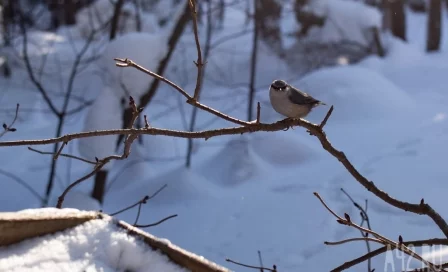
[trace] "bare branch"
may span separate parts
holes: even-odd
[[[178,216],[179,215],[176,214],[166,217],[159,221],[151,224],[143,225],[135,225],[135,227],[142,228],[152,227],[160,224],[170,219]]]
[[[148,199],[149,199],[149,196],[145,195],[147,196],[145,196],[137,202],[131,205],[116,212],[108,214],[111,216],[114,216],[124,212],[133,208],[138,205],[142,204],[146,204]]]
[[[369,230],[372,230],[370,223],[370,220],[367,213],[367,207],[368,203],[366,198],[365,203],[365,209],[360,206],[342,187],[341,191],[349,198],[352,203],[360,212],[361,217],[362,219],[360,225],[361,227],[365,221]],[[368,254],[371,250],[369,240],[365,240]],[[367,264],[369,272],[372,271],[371,264],[371,259],[368,259],[368,264]],[[366,238],[368,237],[368,233],[363,234],[365,233],[361,231],[360,230],[361,236]]]
[[[301,126],[313,129],[318,126],[301,119],[285,119],[283,120],[269,124],[260,123],[255,125],[225,128],[219,129],[194,132],[170,130],[151,127],[147,129],[146,128],[138,129],[125,129],[101,130],[68,134],[60,137],[38,140],[29,140],[7,141],[0,142],[0,147],[5,146],[44,145],[65,142],[69,142],[75,139],[87,138],[96,136],[117,135],[125,134],[138,136],[139,135],[162,135],[180,138],[194,138],[198,139],[200,138],[207,139],[218,136],[227,135],[234,135],[260,131],[280,131],[292,126]]]
[[[355,265],[363,262],[374,257],[394,248],[393,248],[385,246],[380,248],[366,254],[362,256],[351,261],[347,262],[336,268],[331,271],[333,272],[337,272],[345,270]],[[443,239],[436,238],[432,239],[424,240],[404,241],[403,244],[407,246],[419,247],[423,246],[442,245],[447,245],[448,247],[448,239]]]
[[[326,241],[323,243],[326,245],[338,245],[350,242],[359,241],[369,241],[378,243],[383,244],[385,244],[380,240],[375,238],[365,237],[357,237],[359,238],[354,238],[346,239],[339,241],[334,242]]]
[[[187,103],[188,103],[203,110],[213,114],[223,119],[234,123],[240,125],[250,125],[250,123],[231,117],[220,112],[201,103],[196,100],[191,96],[182,88],[176,84],[169,80],[141,66],[131,60],[127,59],[114,58],[117,62],[116,65],[120,67],[132,67],[137,69],[166,83],[171,86],[175,89],[185,97],[187,98]]]
[[[274,264],[272,269],[270,268],[256,266],[248,265],[238,262],[232,260],[228,258],[226,258],[226,261],[237,265],[249,268],[257,269],[261,269],[266,270],[273,272],[277,272],[276,265],[275,266]]]
[[[93,176],[98,172],[108,163],[112,160],[121,160],[126,159],[129,155],[131,151],[132,142],[140,135],[136,134],[126,134],[125,139],[124,149],[122,155],[115,155],[109,156],[101,160],[99,160],[93,170],[87,175],[79,179],[71,184],[66,188],[58,199],[57,208],[61,208],[66,195],[71,189],[79,184],[84,181]],[[133,98],[131,96],[129,103],[133,111],[133,114],[131,127],[132,128],[128,130],[134,130],[133,128],[134,124],[137,119],[138,115],[142,112],[143,109],[138,109]]]
[[[64,157],[70,158],[78,160],[91,164],[95,165],[98,163],[93,161],[92,161],[76,156],[69,154],[60,153],[59,156]],[[40,154],[47,155],[54,155],[55,153],[50,152],[46,152],[35,149],[31,147],[28,147],[29,150]]]
[[[415,252],[408,248],[402,241],[401,235],[398,243],[393,241],[371,230],[362,227],[352,222],[348,214],[344,214],[345,219],[338,215],[327,205],[319,194],[315,192],[314,194],[328,211],[337,218],[337,222],[343,225],[350,226],[362,231],[367,232],[371,234],[378,239],[381,243],[386,245],[392,249],[396,249],[422,262],[427,266],[434,272],[438,272],[439,270],[436,265],[426,260]]]
[[[202,59],[202,55],[201,48],[199,40],[198,28],[197,19],[196,0],[189,0],[189,5],[190,9],[193,19],[193,28],[195,40],[197,51],[197,60],[195,63],[196,66],[198,71],[197,76],[196,85],[194,93],[193,98],[194,101],[198,101],[200,93],[203,75],[203,68],[204,64]]]
[[[59,197],[58,200],[56,207],[58,208],[62,208],[63,200],[64,202],[65,197],[70,190],[79,184],[93,176],[100,170],[101,170],[108,161],[104,161],[104,162],[99,163],[90,173],[83,177],[77,180],[68,186]]]

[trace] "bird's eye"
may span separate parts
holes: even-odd
[[[276,89],[282,89],[286,87],[287,87],[287,83],[285,81],[281,80],[275,80],[272,84],[271,86],[275,88]]]

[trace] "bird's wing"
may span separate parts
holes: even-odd
[[[320,103],[320,101],[305,93],[293,87],[290,87],[288,91],[288,97],[292,103],[297,104],[308,104],[312,105]]]

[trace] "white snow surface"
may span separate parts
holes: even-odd
[[[104,84],[111,87],[113,91],[115,91],[117,96],[128,98],[131,95],[137,98],[148,90],[153,77],[131,67],[126,68],[122,68],[115,66],[114,58],[130,59],[149,70],[154,71],[157,69],[160,60],[164,58],[167,51],[167,41],[166,36],[159,34],[142,33],[132,32],[118,37],[107,45],[102,55],[99,65],[102,75],[102,79]]]
[[[382,14],[377,8],[366,5],[362,1],[340,0],[311,0],[304,8],[304,9],[326,18],[323,27],[313,27],[313,28],[310,34],[314,36],[322,42],[354,41],[366,45],[370,44],[369,32],[373,27],[380,28],[382,20]]]
[[[108,189],[102,209],[106,212],[115,212],[158,190],[165,183],[168,187],[142,207],[139,222],[147,225],[176,212],[179,216],[149,230],[154,235],[166,238],[184,248],[236,271],[253,271],[225,262],[227,257],[249,264],[258,264],[257,250],[261,251],[265,266],[277,265],[279,271],[329,271],[342,264],[366,253],[365,243],[351,243],[331,247],[323,245],[323,241],[337,241],[360,236],[357,230],[338,224],[313,195],[317,191],[335,212],[349,214],[353,221],[360,222],[359,212],[339,189],[343,188],[362,205],[368,199],[368,213],[373,229],[391,239],[416,240],[443,236],[441,232],[428,217],[398,210],[383,202],[355,181],[338,160],[325,152],[315,137],[309,136],[303,128],[298,127],[287,131],[216,137],[206,140],[195,140],[191,169],[185,169],[186,139],[145,136],[143,146],[134,143],[132,160],[118,161],[110,168]],[[357,64],[318,70],[300,79],[280,60],[260,46],[255,101],[261,101],[261,121],[274,122],[282,119],[269,105],[268,86],[274,79],[282,78],[335,108],[325,128],[328,138],[334,147],[342,151],[360,172],[393,197],[407,202],[418,203],[423,198],[444,218],[448,218],[446,201],[447,179],[446,155],[448,151],[448,94],[446,88],[446,72],[448,68],[448,29],[443,27],[441,52],[425,54],[426,15],[408,13],[408,43],[383,36],[389,54],[384,58],[372,56]],[[247,120],[247,93],[251,38],[250,31],[233,39],[225,38],[244,29],[244,5],[229,7],[223,30],[214,32],[213,40],[215,44],[207,64],[201,102],[237,118]],[[13,211],[38,207],[42,203],[16,181],[20,178],[39,193],[44,194],[51,159],[19,147],[0,148],[0,169],[15,175],[6,175],[1,171],[0,210]],[[68,119],[62,133],[85,131],[84,121],[87,115],[93,115],[92,129],[120,128],[121,112],[115,113],[121,95],[112,79],[103,81],[108,88],[108,95],[99,95],[106,87],[93,88],[88,92],[77,91],[78,96],[90,95],[99,99],[89,109]],[[162,83],[153,101],[145,110],[152,126],[185,131],[188,127],[191,108],[180,94]],[[192,95],[195,86],[196,72],[193,62],[197,56],[192,33],[187,31],[173,57],[164,76],[179,84]],[[5,134],[0,141],[54,138],[56,119],[50,114],[39,113],[43,118],[38,118],[20,118],[16,124],[17,132]],[[0,77],[2,104],[7,106],[8,112],[0,111],[2,120],[8,122],[17,99],[26,100],[25,91],[35,91],[20,66],[15,66],[15,82]],[[60,156],[52,196],[57,197],[67,185],[92,170],[92,166]],[[38,46],[32,48],[33,56],[40,57],[46,52],[50,54],[69,52],[60,56],[73,56],[68,43],[57,42],[64,36],[34,32],[29,34]],[[372,267],[379,271],[409,271],[422,265],[394,251],[372,259]],[[115,141],[105,138],[96,138],[81,151],[76,148],[77,141],[70,142],[63,152],[90,157],[113,154]],[[128,57],[152,69],[153,61],[144,62],[145,53],[133,55],[126,47],[140,46],[142,53],[151,48],[142,44],[127,43],[123,40],[123,48],[117,47],[106,58],[108,68],[115,74],[136,69],[115,67],[112,58]],[[200,110],[195,130],[213,129],[234,126]],[[445,248],[436,246],[429,249],[416,247],[416,252],[426,256],[441,256]],[[307,119],[313,122],[320,122],[329,108],[324,106],[314,109]],[[141,79],[137,76],[128,83],[136,93],[148,84],[146,74]],[[128,222],[135,222],[136,210],[129,210],[117,217]],[[93,180],[89,179],[75,189],[84,192],[90,192]],[[353,266],[349,271],[366,271],[366,263]],[[35,266],[49,261],[42,258],[35,261]],[[78,81],[91,83],[83,74]],[[448,25],[448,20],[443,15],[443,26]],[[340,16],[357,16],[352,12]],[[48,152],[53,146],[41,147]],[[55,47],[49,46],[49,41],[55,41]],[[205,35],[201,26],[201,42]],[[49,75],[59,75],[51,70]],[[436,257],[434,263],[443,261]]]
[[[104,88],[86,114],[83,131],[88,131],[112,129],[118,129],[122,128],[122,109],[119,100],[108,86],[104,86]],[[92,137],[79,139],[78,144],[79,151],[82,156],[87,159],[93,161],[97,158],[101,159],[114,154],[118,136],[114,135],[103,137]],[[110,167],[107,164],[106,167]]]
[[[121,229],[110,220],[92,220],[73,228],[53,234],[31,239],[9,246],[0,248],[0,271],[55,271],[105,271],[133,271],[137,272],[156,271],[178,272],[187,271],[171,262],[166,256],[152,249],[136,238],[127,234],[125,230]],[[36,210],[24,211],[30,214],[34,212],[64,213],[64,210],[54,209]],[[69,213],[76,210],[68,209]]]

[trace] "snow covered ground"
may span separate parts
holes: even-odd
[[[352,178],[338,161],[322,150],[318,141],[299,128],[287,132],[263,133],[195,141],[195,150],[191,169],[185,169],[186,140],[163,137],[145,137],[143,145],[135,144],[130,159],[114,163],[109,175],[111,183],[102,208],[105,212],[115,212],[168,184],[166,189],[142,208],[139,224],[151,223],[175,212],[179,217],[147,230],[153,234],[236,271],[252,271],[225,262],[226,257],[248,264],[258,264],[257,249],[262,252],[264,265],[276,264],[280,271],[327,271],[367,252],[364,242],[325,247],[324,242],[359,236],[358,230],[339,225],[312,194],[317,191],[337,213],[349,213],[353,221],[361,220],[358,211],[339,189],[343,188],[360,204],[368,198],[368,213],[374,230],[396,241],[401,234],[405,241],[444,236],[429,218],[404,212],[386,204],[367,191]],[[446,74],[448,67],[448,36],[446,14],[443,25],[443,41],[440,53],[424,54],[426,16],[408,14],[409,43],[388,39],[389,55],[383,59],[373,56],[355,65],[321,69],[291,82],[324,102],[335,106],[334,112],[326,127],[327,135],[335,147],[343,151],[356,167],[379,187],[400,200],[416,203],[422,198],[447,219],[446,195],[448,172],[446,166],[448,124]],[[249,79],[250,34],[220,45],[211,55],[201,98],[206,104],[238,118],[245,119],[247,90],[242,84]],[[43,195],[51,158],[31,152],[25,147],[0,148],[0,169],[12,173]],[[184,130],[191,108],[176,91],[162,83],[153,104],[145,110],[153,127]],[[256,100],[262,103],[262,122],[270,122],[282,119],[268,105],[268,83],[277,78],[294,79],[294,73],[262,46],[259,63]],[[11,79],[0,79],[0,93],[1,119],[6,122],[13,116],[2,109],[13,109],[17,101],[28,108],[45,106],[37,98],[23,70],[15,69]],[[6,134],[1,140],[35,139],[54,137],[55,119],[45,111],[31,113],[24,111],[16,124],[17,132]],[[185,35],[172,63],[169,78],[193,92],[196,72],[192,61],[196,59],[193,36]],[[22,186],[0,172],[3,188],[0,192],[0,211],[11,211],[40,207],[40,200],[34,197]],[[91,166],[59,157],[53,201],[69,183],[91,171]],[[374,258],[372,267],[379,271],[401,271],[410,259],[394,252]],[[105,90],[87,69],[76,90],[78,96],[94,97]],[[243,11],[230,8],[222,31],[214,39],[236,32],[244,22]],[[232,125],[200,111],[196,130],[224,127]],[[68,118],[63,133],[69,133],[83,130],[86,111]],[[318,123],[329,108],[319,107],[307,118]],[[90,180],[77,187],[73,192],[79,195],[92,189]],[[132,210],[117,216],[127,222],[134,223],[136,211]],[[65,36],[61,33],[56,41],[53,53],[63,49]],[[78,154],[78,142],[73,141],[64,149]],[[66,203],[75,208],[86,203],[75,198]],[[45,44],[49,36],[37,33],[33,37]],[[366,271],[365,262],[349,271]],[[388,261],[392,255],[394,259],[394,270]],[[42,146],[41,150],[51,151],[52,146]],[[410,267],[420,267],[413,260]],[[428,249],[415,249],[421,254]]]

